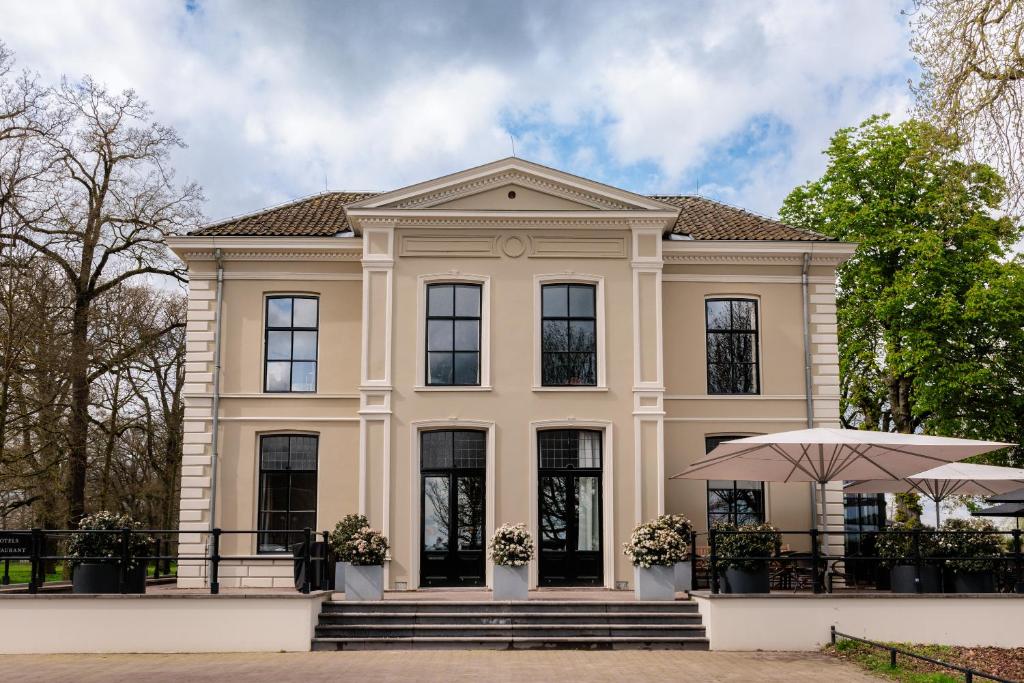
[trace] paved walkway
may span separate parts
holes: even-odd
[[[387,652],[344,652],[257,654],[111,655],[21,655],[0,657],[3,679],[20,683],[68,681],[87,683],[113,680],[182,683],[280,681],[357,681],[364,683],[393,681],[442,682],[510,681],[536,683],[547,681],[585,681],[589,683],[629,681],[874,681],[878,680],[843,662],[817,654],[642,651],[595,651],[498,652],[478,651],[391,651]]]

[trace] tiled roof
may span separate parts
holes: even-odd
[[[199,236],[331,236],[350,229],[343,206],[380,194],[369,192],[329,192],[305,198],[250,214],[225,220],[205,226],[190,234]],[[697,240],[787,240],[814,241],[831,240],[827,236],[795,227],[702,197],[673,195],[656,195],[651,198],[680,208],[680,213],[672,232],[676,234],[688,235]]]
[[[691,236],[694,240],[766,240],[827,241],[833,239],[822,234],[788,225],[779,221],[767,218],[742,209],[699,196],[677,195],[658,195],[651,198],[680,208],[680,214],[671,233]]]

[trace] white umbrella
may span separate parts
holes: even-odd
[[[839,480],[899,479],[935,466],[1014,445],[1008,443],[908,434],[825,428],[816,428],[747,437],[725,442],[672,478],[701,479],[734,479],[782,482],[814,482],[819,485],[821,505],[819,512],[820,529],[825,532],[825,483]]]
[[[1024,484],[1024,469],[956,462],[943,465],[898,480],[882,479],[855,481],[843,488],[846,493],[875,493],[890,492],[897,493],[918,492],[933,501],[936,507],[936,529],[939,525],[940,515],[939,508],[942,501],[954,495],[980,495],[991,496],[1009,492],[1019,488]]]

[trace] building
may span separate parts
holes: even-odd
[[[839,424],[834,271],[854,247],[701,197],[639,195],[512,157],[387,193],[326,193],[214,224],[168,241],[190,274],[186,387],[187,414],[181,512],[182,553],[201,549],[209,527],[262,530],[259,535],[224,535],[221,553],[254,556],[282,552],[295,540],[282,529],[329,529],[346,513],[361,511],[390,538],[392,551],[384,573],[389,589],[486,584],[489,574],[485,546],[492,529],[504,522],[526,522],[539,542],[538,559],[530,565],[532,585],[632,586],[632,569],[621,548],[635,524],[664,512],[684,513],[702,529],[715,519],[766,519],[785,529],[811,529],[813,500],[809,484],[666,480],[725,437]],[[291,585],[291,562],[239,561],[221,566],[221,585]],[[836,542],[842,544],[843,500],[838,484],[829,494],[828,511]],[[181,586],[203,586],[205,566],[183,562],[178,571]]]

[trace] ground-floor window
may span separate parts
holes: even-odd
[[[744,480],[709,480],[707,491],[708,529],[712,528],[717,523],[744,524],[765,522],[764,482]],[[742,437],[732,436],[706,437],[706,452],[710,452],[721,443]]]
[[[259,553],[286,552],[292,545],[303,542],[301,530],[316,527],[318,437],[307,435],[267,435],[260,438],[260,461],[258,526],[259,532],[258,549]]]

